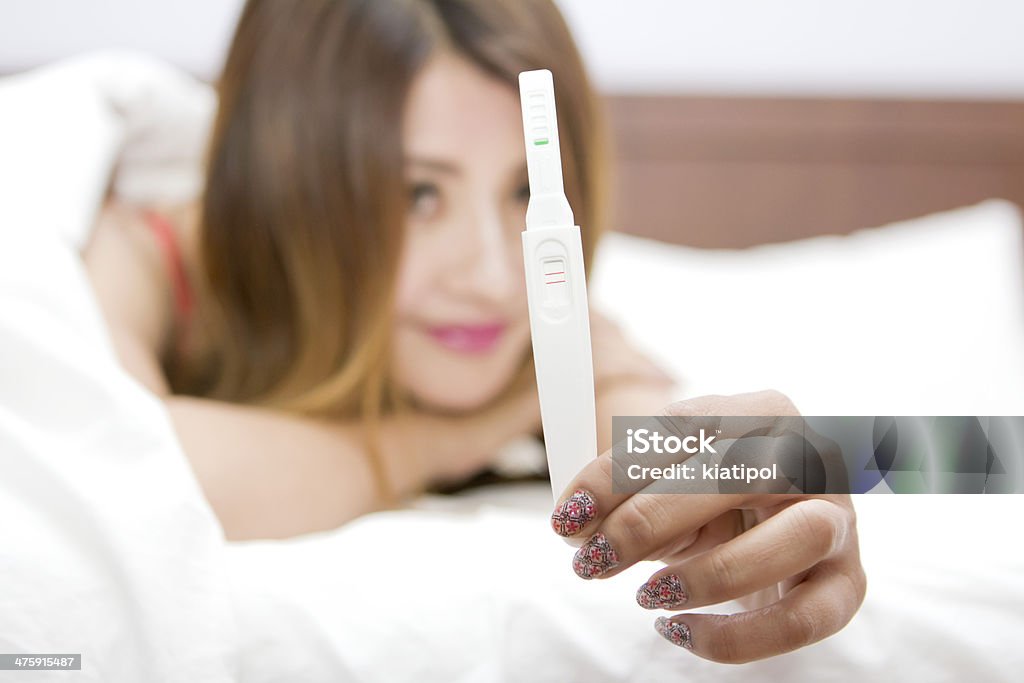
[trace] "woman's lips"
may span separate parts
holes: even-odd
[[[505,323],[495,323],[480,325],[454,325],[430,326],[426,328],[429,335],[445,347],[460,353],[481,353],[489,351],[497,345],[506,328]]]

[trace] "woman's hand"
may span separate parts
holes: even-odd
[[[854,509],[849,495],[803,495],[752,493],[612,493],[612,458],[609,450],[580,472],[563,496],[551,519],[556,532],[583,542],[573,561],[574,570],[584,579],[609,577],[642,560],[664,560],[667,564],[636,592],[637,603],[648,609],[686,610],[738,599],[747,611],[728,615],[686,613],[657,619],[656,628],[665,638],[705,658],[724,663],[740,663],[773,656],[811,644],[841,630],[863,602],[867,582],[860,562]],[[790,400],[775,391],[726,397],[703,397],[671,404],[664,414],[676,416],[780,416],[797,414]]]

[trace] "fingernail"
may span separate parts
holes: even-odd
[[[655,628],[660,635],[670,642],[678,646],[688,649],[692,649],[692,641],[690,629],[686,624],[672,622],[669,618],[659,617],[655,623]]]
[[[619,564],[617,554],[603,533],[599,532],[593,536],[578,550],[573,559],[573,568],[577,575],[585,579],[591,579],[599,576]]]
[[[680,607],[688,600],[688,596],[678,576],[673,574],[650,580],[639,588],[636,594],[636,599],[639,605],[647,609],[670,609]]]
[[[555,532],[562,536],[570,536],[576,534],[590,521],[597,515],[596,500],[587,490],[578,489],[558,507],[551,516],[551,525]]]

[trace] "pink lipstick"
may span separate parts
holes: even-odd
[[[453,351],[461,353],[486,353],[495,347],[499,341],[506,328],[505,323],[495,323],[482,325],[454,325],[432,326],[427,328],[428,334],[445,347]]]

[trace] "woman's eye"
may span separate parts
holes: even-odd
[[[515,196],[516,200],[524,203],[528,203],[530,196],[530,189],[528,183],[525,183],[517,189]]]
[[[440,205],[440,189],[434,183],[414,183],[409,190],[410,213],[415,216],[421,218],[430,218],[436,214]]]

